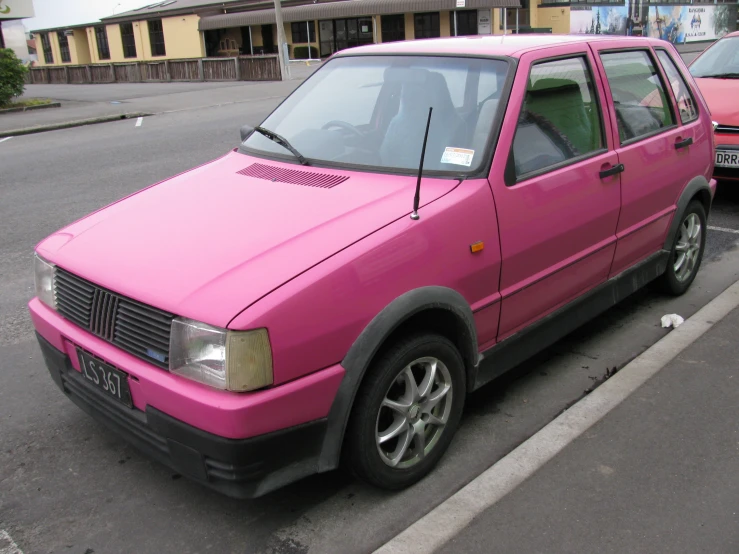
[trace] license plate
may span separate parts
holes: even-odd
[[[717,166],[724,167],[739,168],[739,150],[735,151],[717,151],[715,165]]]
[[[92,384],[101,390],[109,396],[131,408],[132,402],[129,386],[127,380],[128,375],[124,372],[119,370],[77,348],[78,357],[82,371],[82,375]]]

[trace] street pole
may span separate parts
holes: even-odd
[[[278,48],[278,55],[282,80],[290,80],[290,69],[286,54],[286,40],[281,9],[281,0],[274,0],[276,24],[277,28]]]
[[[453,12],[454,16],[454,35],[455,37],[458,36],[457,23],[457,12],[456,10]]]

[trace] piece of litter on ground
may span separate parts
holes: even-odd
[[[661,318],[661,324],[663,328],[667,328],[671,327],[676,328],[684,322],[684,319],[680,316],[676,314],[667,314]]]
[[[142,125],[143,121],[143,117],[138,117],[136,122],[135,127],[140,127]]]

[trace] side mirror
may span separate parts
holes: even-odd
[[[241,127],[240,132],[241,141],[243,142],[254,130],[254,128],[248,125],[245,125]]]

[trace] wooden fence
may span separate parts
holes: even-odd
[[[100,64],[39,67],[31,68],[25,81],[30,84],[78,84],[128,82],[210,81],[273,81],[281,79],[278,59],[276,55],[246,56],[228,58],[210,58]]]

